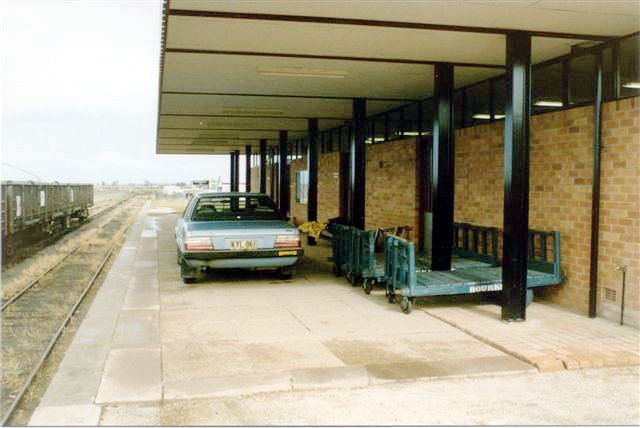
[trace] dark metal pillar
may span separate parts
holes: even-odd
[[[357,228],[364,230],[365,226],[365,179],[366,159],[365,150],[366,128],[366,99],[360,98],[353,99],[353,107],[352,134],[350,144],[350,178],[349,183],[350,205],[350,214],[349,219],[351,224]]]
[[[318,120],[314,118],[308,120],[308,134],[307,157],[308,183],[307,208],[307,221],[317,221],[317,216],[318,181],[318,149],[317,145],[318,137]],[[308,245],[316,245],[316,239],[308,235]]]
[[[231,151],[233,152],[230,152],[230,191],[233,192],[235,187],[235,181],[234,183],[235,177],[235,152]]]
[[[252,148],[250,145],[246,145],[245,148],[245,183],[246,181],[245,188],[245,192],[249,193],[250,191],[251,193],[251,160]]]
[[[528,220],[529,210],[529,144],[531,53],[531,37],[527,32],[515,31],[507,35],[507,79],[507,97],[505,105],[504,162],[504,222],[503,263],[502,276],[503,288],[502,319],[508,321],[524,320],[526,309]]]
[[[602,61],[602,53],[598,53],[596,57],[595,86],[594,103],[593,130],[593,164],[592,197],[591,234],[590,274],[589,311],[589,317],[596,318],[597,300],[598,258],[599,230],[600,218],[599,213],[600,199],[601,151],[601,128],[602,118],[601,114],[603,90]]]
[[[279,208],[282,215],[286,217],[288,215],[289,207],[289,177],[287,165],[288,141],[288,134],[286,130],[281,130],[279,134],[279,183],[278,187],[279,191]]]
[[[259,169],[260,173],[259,188],[260,193],[266,193],[266,187],[267,153],[267,139],[260,139],[260,165]]]
[[[454,68],[452,64],[444,63],[434,65],[434,98],[433,139],[431,178],[432,202],[432,223],[431,250],[432,270],[447,271],[451,269],[451,258],[453,234],[454,184],[454,155],[453,104],[454,76]]]

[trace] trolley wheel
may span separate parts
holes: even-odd
[[[355,275],[351,274],[350,277],[351,286],[354,287],[358,286],[358,277]]]
[[[531,289],[527,289],[526,292],[526,306],[528,306],[532,303],[534,295],[533,294],[533,290]]]
[[[335,264],[332,265],[332,270],[333,274],[337,277],[341,276],[341,273],[337,265]]]
[[[387,296],[388,301],[390,304],[394,304],[396,302],[396,298],[395,294],[391,293],[390,292]]]
[[[196,279],[193,277],[183,277],[182,280],[184,284],[191,284],[195,283]]]
[[[401,300],[401,308],[404,313],[407,314],[411,313],[412,309],[412,304],[413,304],[412,300],[405,296],[403,296]]]
[[[371,293],[373,284],[373,280],[371,279],[364,279],[363,284],[364,292],[368,295]]]

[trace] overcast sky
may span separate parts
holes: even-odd
[[[167,183],[222,176],[225,182],[229,173],[228,156],[155,155],[155,140],[157,121],[159,61],[161,20],[161,1],[46,1],[4,0],[2,4],[2,57],[3,67],[2,180],[30,180],[34,177],[5,164],[29,171],[44,181],[108,183],[117,180],[121,183],[150,181]]]

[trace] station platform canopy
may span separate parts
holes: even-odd
[[[317,118],[320,130],[333,128],[351,120],[353,98],[366,98],[368,114],[375,114],[410,102],[427,98],[433,93],[433,65],[443,62],[453,63],[456,89],[504,73],[506,34],[513,30],[530,31],[532,38],[532,64],[538,63],[638,31],[640,11],[637,1],[438,1],[209,1],[169,0],[164,6],[160,72],[157,153],[224,154],[250,146],[257,148],[261,138],[276,143],[280,130],[287,130],[290,140],[306,135],[308,118]]]

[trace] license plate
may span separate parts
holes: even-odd
[[[232,250],[243,251],[256,250],[257,248],[257,240],[231,240],[230,243],[230,249]]]

